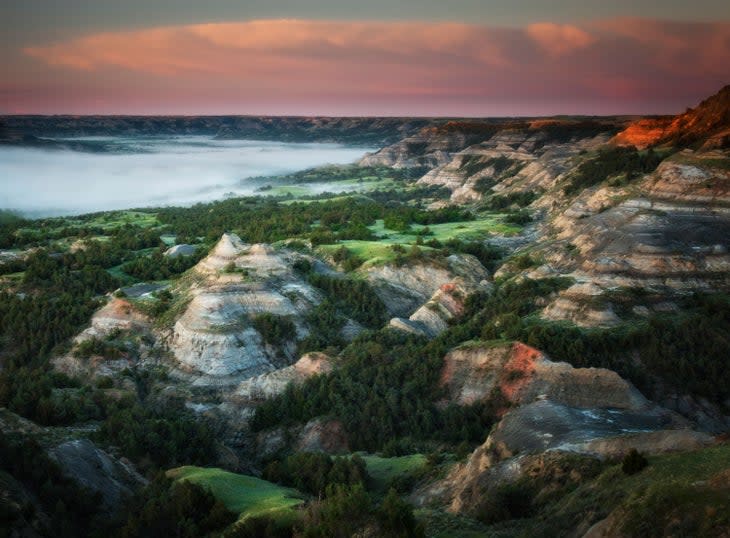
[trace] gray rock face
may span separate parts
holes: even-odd
[[[252,325],[253,319],[258,315],[266,313],[288,318],[296,325],[297,339],[305,337],[309,332],[302,319],[309,309],[321,301],[321,294],[293,272],[292,265],[299,255],[285,250],[277,251],[267,245],[246,245],[234,234],[224,234],[216,247],[194,268],[189,287],[176,292],[189,294],[191,299],[182,315],[175,323],[169,338],[169,347],[180,366],[188,372],[201,374],[196,384],[221,383],[236,384],[242,379],[259,375],[288,365],[293,361],[296,342],[289,342],[277,348],[268,345]]]
[[[437,266],[428,262],[397,267],[393,265],[384,265],[369,267],[364,271],[364,275],[392,316],[407,318],[432,298],[442,286],[452,283],[455,279],[460,278],[460,285],[465,291],[475,289],[488,278],[488,272],[474,256],[463,254],[455,254],[447,258],[448,266]]]
[[[491,434],[491,446],[503,456],[509,456],[519,453],[534,453],[552,449],[575,450],[580,445],[592,441],[629,434],[670,429],[680,423],[675,416],[665,410],[657,409],[638,411],[604,408],[581,408],[571,407],[547,400],[543,400],[522,406],[508,413]]]
[[[429,301],[415,311],[408,319],[400,318],[394,318],[390,321],[389,326],[401,330],[434,338],[448,328],[448,322],[463,312],[465,299],[479,288],[486,290],[490,286],[483,280],[477,287],[461,278],[457,278],[451,282],[443,285],[433,294]]]
[[[584,150],[594,148],[606,142],[609,138],[607,134],[588,137],[579,137],[564,141],[553,141],[537,127],[526,126],[522,128],[502,130],[490,138],[452,154],[450,160],[435,167],[419,180],[419,184],[434,185],[441,185],[452,191],[451,200],[456,203],[466,203],[481,199],[482,195],[475,187],[480,180],[494,183],[494,192],[511,191],[545,190],[552,187],[559,178],[570,169],[570,160]],[[506,158],[510,164],[497,166],[495,160],[504,162]]]
[[[88,439],[81,439],[63,443],[53,448],[49,452],[51,457],[56,460],[65,474],[90,490],[100,493],[105,510],[112,512],[116,511],[125,498],[146,484],[146,480],[138,474],[131,464],[114,458],[102,450],[98,448]]]
[[[252,404],[275,396],[283,392],[289,383],[300,383],[314,375],[330,373],[333,368],[331,360],[324,353],[312,352],[304,355],[293,365],[258,376],[247,379],[238,385],[231,398],[234,402]]]
[[[265,460],[293,446],[297,451],[312,452],[323,452],[329,454],[345,454],[350,452],[347,436],[343,426],[339,421],[322,419],[317,418],[310,421],[302,426],[294,426],[288,429],[280,428],[259,433],[256,438],[256,454],[260,459]]]
[[[385,147],[374,153],[369,154],[362,158],[359,164],[363,166],[388,166],[396,168],[404,168],[420,166],[434,167],[448,162],[451,153],[462,149],[488,135],[489,128],[481,135],[468,132],[452,122],[453,128],[445,127],[427,127],[412,135],[390,146]]]
[[[610,326],[620,321],[610,303],[601,299],[605,292],[619,288],[643,288],[667,297],[694,290],[730,289],[730,173],[720,165],[730,159],[727,152],[696,153],[686,150],[665,160],[655,171],[629,187],[604,186],[586,190],[555,215],[545,230],[547,241],[536,249],[552,272],[573,277],[579,284],[564,291],[543,310],[543,317],[554,320],[569,320],[583,326]],[[639,311],[649,313],[654,304],[638,304]]]

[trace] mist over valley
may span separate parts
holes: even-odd
[[[85,152],[65,150],[49,150],[30,147],[0,147],[0,208],[13,210],[32,217],[65,215],[124,208],[191,204],[218,199],[231,194],[242,195],[252,194],[261,184],[249,179],[258,177],[278,175],[325,164],[348,164],[361,157],[368,149],[333,143],[291,143],[250,140],[216,140],[208,136],[148,136],[140,137],[107,136],[56,139],[60,142],[82,143],[86,146],[104,148],[103,152]]]

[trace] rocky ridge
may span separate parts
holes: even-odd
[[[532,461],[531,456],[553,451],[585,454],[594,457],[611,457],[623,454],[631,448],[637,448],[649,453],[692,449],[707,445],[713,440],[710,435],[691,430],[688,422],[676,414],[649,401],[634,387],[612,371],[593,368],[574,368],[567,364],[554,362],[537,350],[516,341],[512,344],[474,344],[454,350],[445,357],[440,383],[446,388],[449,402],[465,405],[497,397],[505,404],[503,417],[494,427],[484,443],[474,451],[465,463],[455,466],[446,478],[430,485],[413,496],[420,505],[434,502],[445,503],[453,512],[470,512],[487,491],[524,476],[524,467]]]
[[[727,85],[714,95],[704,100],[696,107],[688,110],[684,113],[674,117],[653,119],[643,119],[634,123],[615,137],[614,142],[621,145],[631,145],[643,149],[651,146],[662,145],[670,145],[679,147],[692,146],[700,146],[705,150],[730,147],[730,85]]]

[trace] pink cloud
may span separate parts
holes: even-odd
[[[461,23],[417,22],[269,20],[175,26],[94,34],[52,44],[28,46],[23,51],[33,66],[33,79],[15,81],[18,85],[47,87],[49,102],[73,98],[73,88],[89,102],[127,110],[131,103],[149,109],[177,106],[180,112],[193,113],[213,103],[232,113],[249,113],[306,111],[310,113],[370,113],[399,110],[404,114],[419,113],[481,115],[494,114],[660,112],[657,106],[683,108],[730,81],[730,22],[691,24],[639,19],[620,19],[565,26],[543,21],[520,29]],[[4,107],[33,108],[42,98],[23,103],[23,97],[15,93]],[[62,96],[53,95],[53,85],[63,88]],[[95,111],[110,111],[100,105]],[[80,99],[71,106],[82,107]]]
[[[528,36],[532,39],[551,56],[561,56],[582,48],[586,47],[595,41],[593,37],[587,32],[575,26],[569,25],[563,25],[547,22],[530,24],[526,29]]]

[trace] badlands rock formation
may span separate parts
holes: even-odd
[[[440,384],[447,390],[449,402],[461,405],[467,405],[490,399],[497,389],[509,405],[524,405],[540,400],[548,400],[577,408],[599,407],[640,410],[650,407],[649,403],[636,388],[612,371],[598,368],[574,368],[566,363],[550,361],[542,352],[519,342],[504,344],[498,342],[494,344],[474,342],[463,346],[445,355]]]
[[[449,321],[464,313],[465,299],[478,288],[488,289],[489,285],[485,281],[481,281],[478,287],[468,283],[462,278],[457,278],[452,281],[442,285],[438,289],[427,302],[407,318],[396,317],[390,320],[389,326],[401,330],[430,337],[434,337],[447,329]]]
[[[464,464],[457,465],[445,479],[434,484],[418,494],[416,500],[424,505],[435,500],[446,503],[452,512],[469,511],[487,491],[503,483],[517,480],[524,475],[524,470],[534,459],[530,456],[550,451],[563,451],[602,457],[621,455],[633,447],[650,453],[697,448],[712,443],[712,436],[690,430],[686,421],[677,415],[648,401],[629,383],[612,371],[594,368],[576,369],[567,364],[552,362],[539,351],[520,343],[493,346],[476,344],[452,351],[445,358],[441,382],[447,390],[449,402],[466,405],[498,396],[509,405],[483,445],[476,449]]]
[[[185,244],[179,244],[171,247],[165,251],[164,255],[171,258],[190,256],[194,255],[196,253],[197,247],[193,245]]]
[[[496,132],[510,124],[496,120],[491,122],[470,122],[450,121],[443,125],[424,127],[416,133],[378,151],[367,155],[360,162],[360,166],[388,166],[396,168],[421,167],[431,168],[445,164],[453,153],[491,136]]]
[[[671,118],[643,119],[631,125],[615,137],[614,142],[623,145],[632,145],[642,149],[651,146],[663,144],[677,146],[697,145],[701,143],[704,149],[723,148],[730,147],[730,84],[722,89],[716,94],[702,101],[697,107],[688,110],[683,114]]]
[[[124,353],[117,357],[107,357],[95,356],[87,359],[76,357],[73,351],[51,359],[55,369],[70,376],[88,378],[94,378],[102,376],[109,376],[133,366],[140,358],[146,355],[154,341],[151,320],[125,299],[111,297],[106,304],[93,315],[90,326],[74,338],[74,344],[78,345],[92,339],[106,339],[116,333],[123,335],[133,335],[138,344],[135,353]]]
[[[433,168],[418,181],[422,185],[442,185],[452,191],[451,200],[456,203],[467,203],[483,198],[477,184],[493,185],[495,192],[510,191],[543,191],[548,189],[571,168],[570,160],[582,152],[595,148],[607,142],[613,126],[598,127],[586,132],[577,125],[566,125],[567,133],[555,139],[542,123],[502,130],[492,137],[454,153],[448,161]]]
[[[543,315],[552,320],[568,319],[580,325],[595,326],[613,325],[619,321],[610,305],[599,298],[607,291],[620,288],[643,288],[669,297],[679,292],[700,289],[727,289],[730,284],[730,176],[727,169],[716,165],[729,157],[717,151],[698,154],[687,150],[665,160],[655,171],[630,188],[602,187],[585,191],[551,221],[549,229],[559,241],[551,240],[537,246],[536,252],[547,261],[547,273],[557,273],[573,277],[578,284],[562,292],[556,300],[545,308]],[[653,304],[640,307],[654,308]]]
[[[285,250],[278,251],[267,245],[246,245],[234,234],[225,234],[211,253],[198,264],[177,289],[175,293],[188,296],[189,302],[183,314],[176,321],[169,337],[169,348],[182,369],[193,374],[200,374],[197,384],[234,384],[247,377],[251,377],[283,367],[293,362],[296,342],[290,342],[279,348],[268,345],[251,323],[255,316],[266,313],[291,319],[295,324],[298,339],[309,334],[302,315],[321,301],[320,293],[299,277],[292,267],[299,255]]]
[[[364,275],[392,316],[407,318],[431,299],[443,286],[453,283],[459,278],[459,284],[467,294],[484,285],[489,273],[473,255],[461,254],[448,256],[446,265],[437,265],[429,261],[399,267],[391,264],[371,266],[364,270]]]
[[[312,352],[304,355],[293,365],[277,370],[244,380],[236,388],[230,399],[240,404],[251,405],[282,393],[289,383],[300,383],[312,376],[331,372],[333,368],[331,359],[321,352]]]

